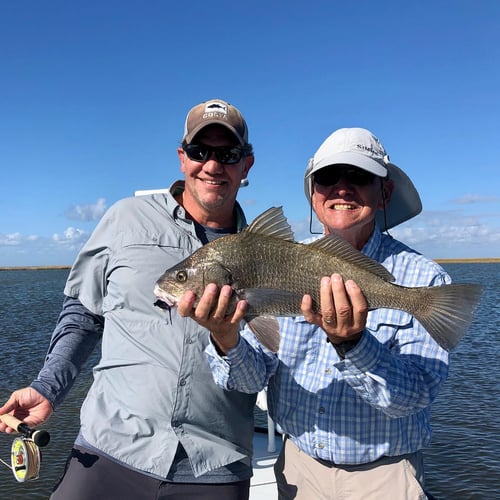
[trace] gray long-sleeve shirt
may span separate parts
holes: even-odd
[[[238,480],[250,477],[255,396],[221,389],[214,382],[203,351],[209,342],[209,332],[190,319],[181,318],[175,309],[167,312],[154,307],[153,286],[163,271],[185,258],[201,245],[193,225],[171,194],[156,194],[122,200],[109,209],[80,253],[70,273],[65,289],[67,298],[52,340],[44,367],[32,385],[56,406],[62,402],[84,362],[102,335],[102,356],[94,371],[94,381],[81,409],[81,433],[87,443],[125,465],[160,478],[167,478],[180,442],[185,451],[195,477],[213,472],[221,480]],[[238,205],[239,230],[246,223]],[[237,467],[223,468],[237,462]]]

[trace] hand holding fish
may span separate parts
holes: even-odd
[[[247,309],[247,305],[246,301],[238,301],[235,308],[234,300],[232,300],[233,291],[231,287],[227,285],[221,287],[220,292],[216,284],[212,283],[207,286],[196,304],[197,298],[194,292],[190,291],[186,291],[181,298],[178,304],[178,311],[181,316],[186,317],[190,317],[202,326],[206,328],[211,332],[212,338],[215,342],[220,350],[225,353],[239,342],[239,328],[240,322],[244,317]]]
[[[320,295],[320,302],[321,314],[314,311],[311,295],[304,295],[301,308],[305,319],[309,322],[320,326],[325,332],[329,340],[334,344],[349,341],[359,340],[366,325],[368,310],[368,304],[359,286],[352,280],[347,280],[345,283],[340,275],[335,273],[330,277],[321,278]]]

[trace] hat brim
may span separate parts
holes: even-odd
[[[202,130],[208,126],[213,125],[220,125],[226,128],[233,134],[240,144],[241,146],[245,146],[245,142],[233,126],[218,119],[212,120],[207,120],[202,123],[193,129],[190,133],[185,136],[183,140],[188,144],[190,144],[197,134]]]
[[[360,168],[380,177],[385,177],[387,174],[387,169],[377,161],[365,155],[349,151],[347,152],[339,152],[322,158],[315,162],[311,174],[325,167],[329,166],[345,164],[350,165]]]
[[[418,215],[422,210],[422,205],[420,197],[414,185],[410,179],[400,168],[390,162],[387,166],[389,177],[393,181],[394,187],[389,203],[385,210],[385,218],[382,210],[377,213],[376,218],[377,223],[383,231],[394,227]]]

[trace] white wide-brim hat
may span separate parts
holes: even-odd
[[[361,128],[343,128],[335,131],[324,141],[309,162],[304,175],[304,191],[310,204],[313,187],[313,174],[324,167],[332,168],[336,165],[352,165],[367,171],[382,178],[390,177],[394,184],[394,188],[389,202],[384,211],[380,210],[376,216],[377,223],[383,231],[389,229],[418,215],[422,209],[421,199],[415,187],[409,177],[398,167],[389,161],[389,157],[379,140],[368,130]]]

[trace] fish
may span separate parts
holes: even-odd
[[[345,280],[354,280],[362,290],[370,310],[385,308],[405,311],[418,320],[433,339],[447,351],[454,349],[468,330],[482,292],[482,286],[470,283],[420,287],[406,287],[394,283],[395,278],[384,266],[364,255],[343,239],[333,234],[327,235],[307,244],[297,242],[281,207],[272,207],[259,215],[244,231],[218,238],[201,247],[188,257],[162,274],[154,285],[154,294],[158,299],[156,304],[167,309],[176,306],[184,291],[191,290],[200,298],[209,282],[219,286],[230,285],[233,293],[228,314],[232,312],[240,300],[247,300],[247,311],[244,319],[260,343],[273,352],[278,352],[280,338],[277,317],[301,316],[301,302],[305,293],[311,296],[314,310],[320,312],[320,279],[338,272]]]

